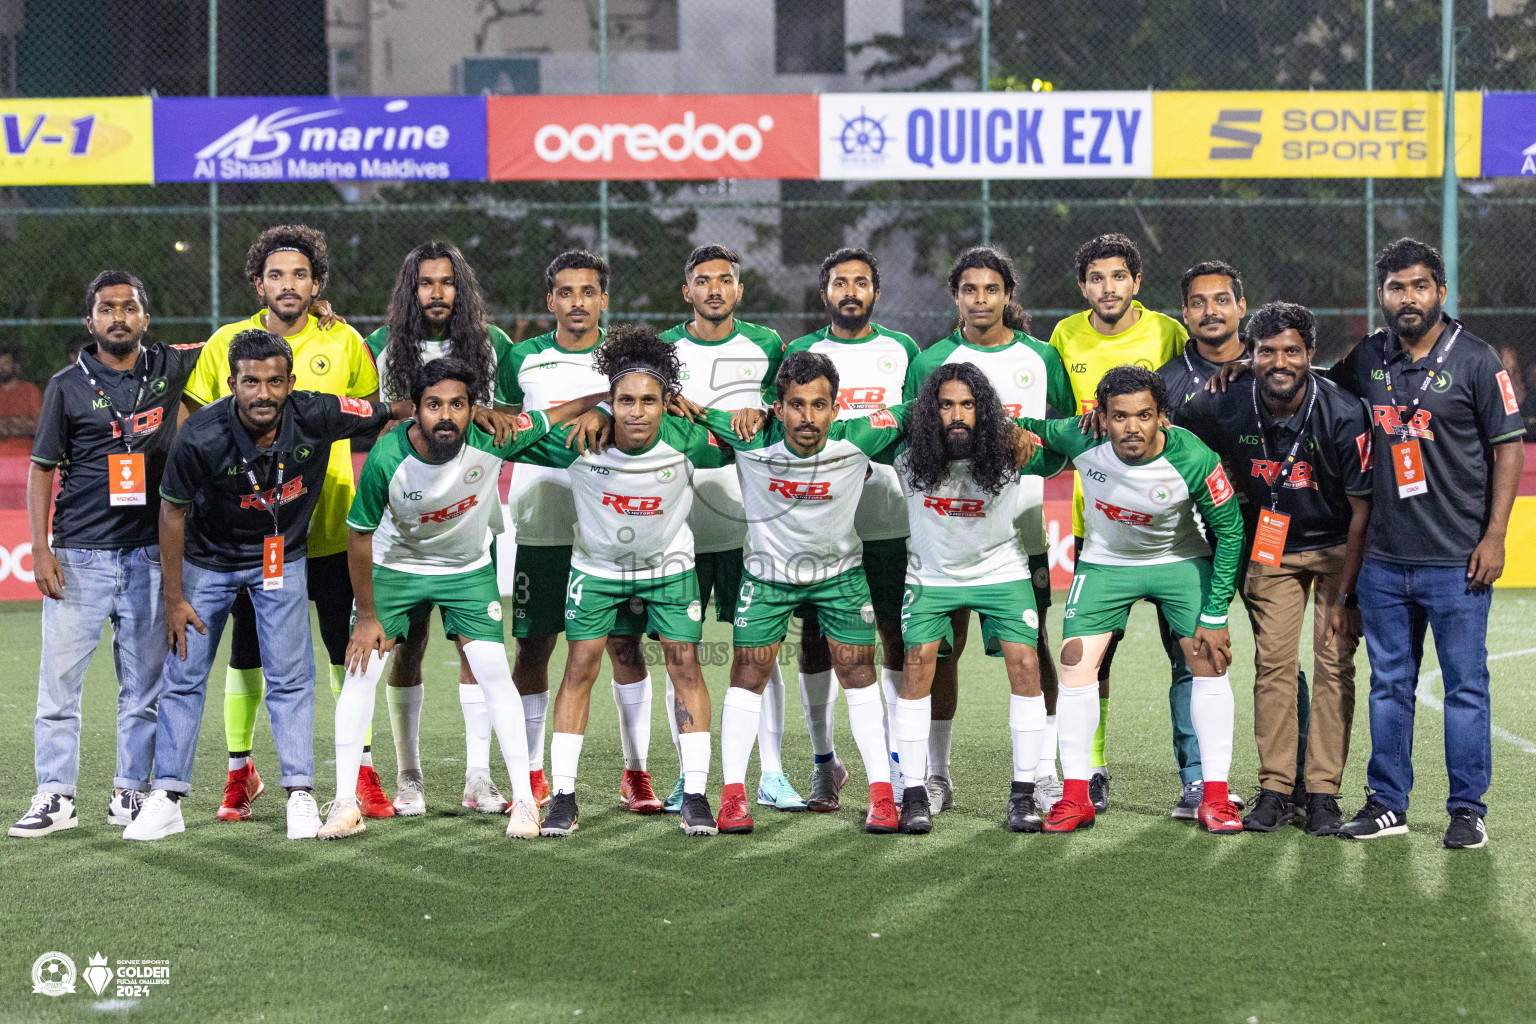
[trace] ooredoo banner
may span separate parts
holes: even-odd
[[[153,176],[151,101],[149,97],[117,98],[0,99],[0,185],[113,184],[151,183]]]
[[[802,179],[818,177],[817,97],[806,95],[603,95],[599,96],[492,96],[487,99],[489,170],[491,180],[537,180],[775,178]]]

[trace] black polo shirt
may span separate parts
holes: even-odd
[[[59,470],[60,482],[52,523],[53,543],[56,547],[117,550],[158,544],[159,485],[174,435],[183,388],[199,357],[203,344],[169,346],[152,341],[142,349],[134,366],[125,372],[110,369],[98,360],[96,343],[83,348],[81,358],[109,400],[104,400],[76,362],[59,371],[47,382],[30,458],[40,467]],[[139,506],[109,504],[109,457],[131,451],[145,455],[146,505]],[[112,406],[130,422],[126,442]]]
[[[1182,420],[1183,408],[1200,392],[1222,364],[1210,361],[1200,354],[1197,343],[1192,339],[1185,342],[1183,353],[1166,363],[1157,371],[1164,381],[1168,391],[1170,407],[1169,416],[1177,425],[1185,425]]]
[[[1525,429],[1510,381],[1494,348],[1468,332],[1460,322],[1446,317],[1444,330],[1435,347],[1424,359],[1413,363],[1392,334],[1384,329],[1365,338],[1327,372],[1329,377],[1366,400],[1371,408],[1375,457],[1373,508],[1365,553],[1381,560],[1413,565],[1464,567],[1486,530],[1491,510],[1493,445],[1520,438]],[[1418,439],[1429,492],[1404,498],[1399,496],[1390,450],[1404,432]],[[1419,391],[1427,373],[1434,365],[1455,331],[1455,341],[1429,388]],[[1386,386],[1383,356],[1388,359],[1394,382],[1390,396]],[[1423,395],[1416,414],[1409,413],[1414,396]]]
[[[1311,374],[1300,408],[1286,420],[1274,421],[1259,396],[1257,418],[1252,373],[1234,381],[1224,393],[1201,393],[1184,408],[1185,425],[1221,457],[1233,483],[1239,485],[1245,526],[1251,539],[1260,509],[1270,506],[1273,491],[1278,491],[1278,510],[1291,517],[1284,548],[1288,553],[1328,548],[1346,543],[1352,512],[1349,497],[1371,497],[1371,438],[1368,414],[1362,400],[1317,374]],[[1304,435],[1297,458],[1283,486],[1276,487],[1284,460],[1302,431]],[[1315,391],[1316,399],[1308,418],[1307,409]]]
[[[310,519],[324,482],[332,443],[341,439],[376,433],[390,418],[390,406],[380,403],[303,390],[290,393],[282,412],[276,440],[270,449],[258,449],[237,416],[234,400],[228,396],[203,407],[186,420],[172,447],[159,492],[165,500],[193,507],[187,518],[185,559],[212,571],[227,572],[257,568],[262,564],[263,538],[273,533],[273,514],[264,508],[262,497],[277,503],[278,526],[284,536],[285,561],[304,556]],[[261,490],[259,494],[250,485],[247,467],[253,472]],[[280,461],[284,472],[280,489],[276,484]]]

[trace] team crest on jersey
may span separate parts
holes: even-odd
[[[310,360],[309,367],[312,373],[318,376],[322,376],[328,373],[331,367],[331,362],[326,356],[317,354]]]
[[[817,481],[809,482],[770,478],[768,490],[770,494],[777,493],[794,500],[831,500],[831,481]]]
[[[635,516],[653,516],[662,514],[661,498],[656,496],[635,496],[623,495],[611,492],[603,492],[602,506],[612,508],[616,514]]]
[[[702,620],[702,603],[698,600],[694,600],[689,603],[687,610],[687,615],[691,621],[698,622]]]
[[[484,467],[477,465],[473,465],[466,470],[462,479],[465,484],[473,484],[479,481],[484,475]]]
[[[462,500],[445,508],[420,514],[420,524],[448,522],[463,515],[478,504],[478,495],[470,495]]]
[[[150,384],[150,389],[154,395],[161,396],[166,392],[168,385],[166,378],[158,378]]]
[[[1026,626],[1032,629],[1037,629],[1039,625],[1038,613],[1033,609],[1028,609],[1023,612],[1022,620]]]
[[[1147,492],[1148,498],[1155,504],[1159,506],[1165,506],[1173,500],[1174,496],[1172,490],[1164,484],[1154,484]]]
[[[933,510],[936,515],[944,517],[986,518],[984,499],[945,497],[924,495],[923,507]]]
[[[866,602],[860,607],[860,614],[862,621],[868,624],[875,622],[875,615],[872,603]]]
[[[341,412],[363,418],[371,418],[373,414],[373,403],[366,399],[347,397],[338,397]]]
[[[895,416],[887,410],[882,409],[870,415],[869,420],[871,426],[881,429],[889,429],[897,427],[898,424]]]
[[[1018,387],[1025,388],[1032,386],[1034,379],[1032,372],[1029,369],[1025,368],[1017,371],[1014,377],[1014,382]]]
[[[1153,520],[1153,515],[1117,506],[1099,499],[1095,499],[1094,506],[1112,521],[1130,525],[1143,526],[1150,525]]]
[[[527,430],[533,428],[533,421],[531,416],[527,413],[520,413],[517,418],[516,424],[518,431]]]
[[[500,601],[491,601],[487,607],[487,614],[493,621],[500,622],[503,618],[503,609]]]
[[[662,467],[653,474],[655,480],[660,483],[669,483],[677,476],[677,470],[673,467]]]
[[[882,373],[890,374],[896,372],[896,361],[890,356],[881,356],[877,361],[877,366]]]
[[[1209,491],[1213,504],[1218,507],[1233,497],[1234,491],[1221,465],[1219,463],[1205,479],[1205,483]]]
[[[313,454],[313,449],[309,444],[304,444],[295,449],[293,453],[293,458],[298,462],[305,462],[309,460]]]

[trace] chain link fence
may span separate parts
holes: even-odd
[[[1120,230],[1138,241],[1147,263],[1141,301],[1177,313],[1179,273],[1201,259],[1224,258],[1244,272],[1251,307],[1277,297],[1306,303],[1320,314],[1320,359],[1333,359],[1373,323],[1369,247],[1405,234],[1439,242],[1440,181],[1424,179],[1146,180],[847,183],[814,181],[316,184],[185,185],[0,189],[0,328],[22,350],[25,375],[40,382],[65,361],[68,342],[79,335],[83,284],[107,264],[136,271],[150,286],[158,336],[187,341],[257,308],[241,269],[245,246],[268,224],[301,220],[327,232],[334,265],[326,298],[362,329],[379,323],[403,253],[428,237],[454,240],[474,262],[497,320],[516,338],[546,329],[541,271],[552,254],[571,246],[608,249],[613,261],[612,315],[678,322],[690,314],[680,299],[682,261],[694,244],[725,243],[745,256],[747,293],[741,314],[794,338],[825,323],[814,268],[837,245],[866,245],[881,255],[885,288],[876,318],[927,343],[953,329],[942,273],[956,250],[985,239],[1006,247],[1024,273],[1020,297],[1043,338],[1059,318],[1082,308],[1070,255],[1090,235]],[[960,0],[339,0],[298,4],[280,0],[0,0],[0,90],[19,96],[524,93],[801,92],[979,89],[984,55],[989,90],[1439,88],[1441,5],[1433,0],[1130,0],[1066,0],[1048,5]],[[1461,182],[1461,313],[1476,332],[1501,345],[1524,386],[1536,389],[1536,183],[1490,178]],[[1536,89],[1536,3],[1520,0],[1459,0],[1458,89]]]

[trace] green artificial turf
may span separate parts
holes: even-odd
[[[464,749],[450,645],[436,636],[427,656],[428,687],[422,738],[429,814],[371,823],[364,834],[338,843],[285,841],[282,792],[272,785],[247,824],[214,821],[223,780],[222,661],[214,672],[185,834],[150,844],[126,844],[104,819],[114,752],[110,647],[100,649],[85,688],[80,827],[39,841],[0,840],[0,1021],[73,1021],[120,1015],[143,1021],[752,1021],[1443,1022],[1536,1020],[1536,787],[1536,592],[1499,591],[1490,632],[1497,737],[1487,850],[1453,853],[1441,849],[1445,789],[1439,712],[1419,705],[1417,779],[1410,837],[1365,844],[1310,838],[1294,827],[1272,835],[1208,836],[1167,816],[1179,790],[1169,740],[1165,668],[1150,608],[1139,607],[1118,657],[1109,734],[1111,809],[1089,833],[1060,837],[1012,835],[1002,825],[1011,774],[1002,663],[966,652],[955,740],[956,805],[927,837],[862,835],[863,790],[857,769],[840,815],[758,813],[755,835],[687,839],[671,815],[641,819],[618,811],[619,748],[614,705],[599,682],[578,787],[582,830],[569,840],[510,841],[501,821],[459,808]],[[0,812],[7,825],[24,812],[34,786],[30,754],[39,632],[36,604],[0,608]],[[31,993],[31,962],[49,949],[69,953],[83,973],[89,956],[170,960],[171,980],[133,1002],[88,992],[52,998]],[[1237,731],[1233,789],[1251,795],[1257,766],[1251,731],[1252,643],[1235,615]],[[1360,653],[1359,709],[1342,801],[1346,816],[1358,809],[1369,747],[1364,650]],[[784,760],[802,785],[811,758],[791,669]],[[675,778],[658,674],[650,762],[661,793]],[[321,800],[332,796],[331,696],[319,687],[316,751]],[[383,698],[375,720],[377,766],[392,790],[394,762]],[[278,769],[264,713],[257,728],[256,762],[274,780]],[[707,668],[718,716],[726,669]],[[857,761],[839,707],[839,749]],[[728,644],[728,628],[710,622],[705,641]],[[719,749],[715,746],[710,801],[718,803]],[[1050,632],[1059,637],[1059,594]]]

